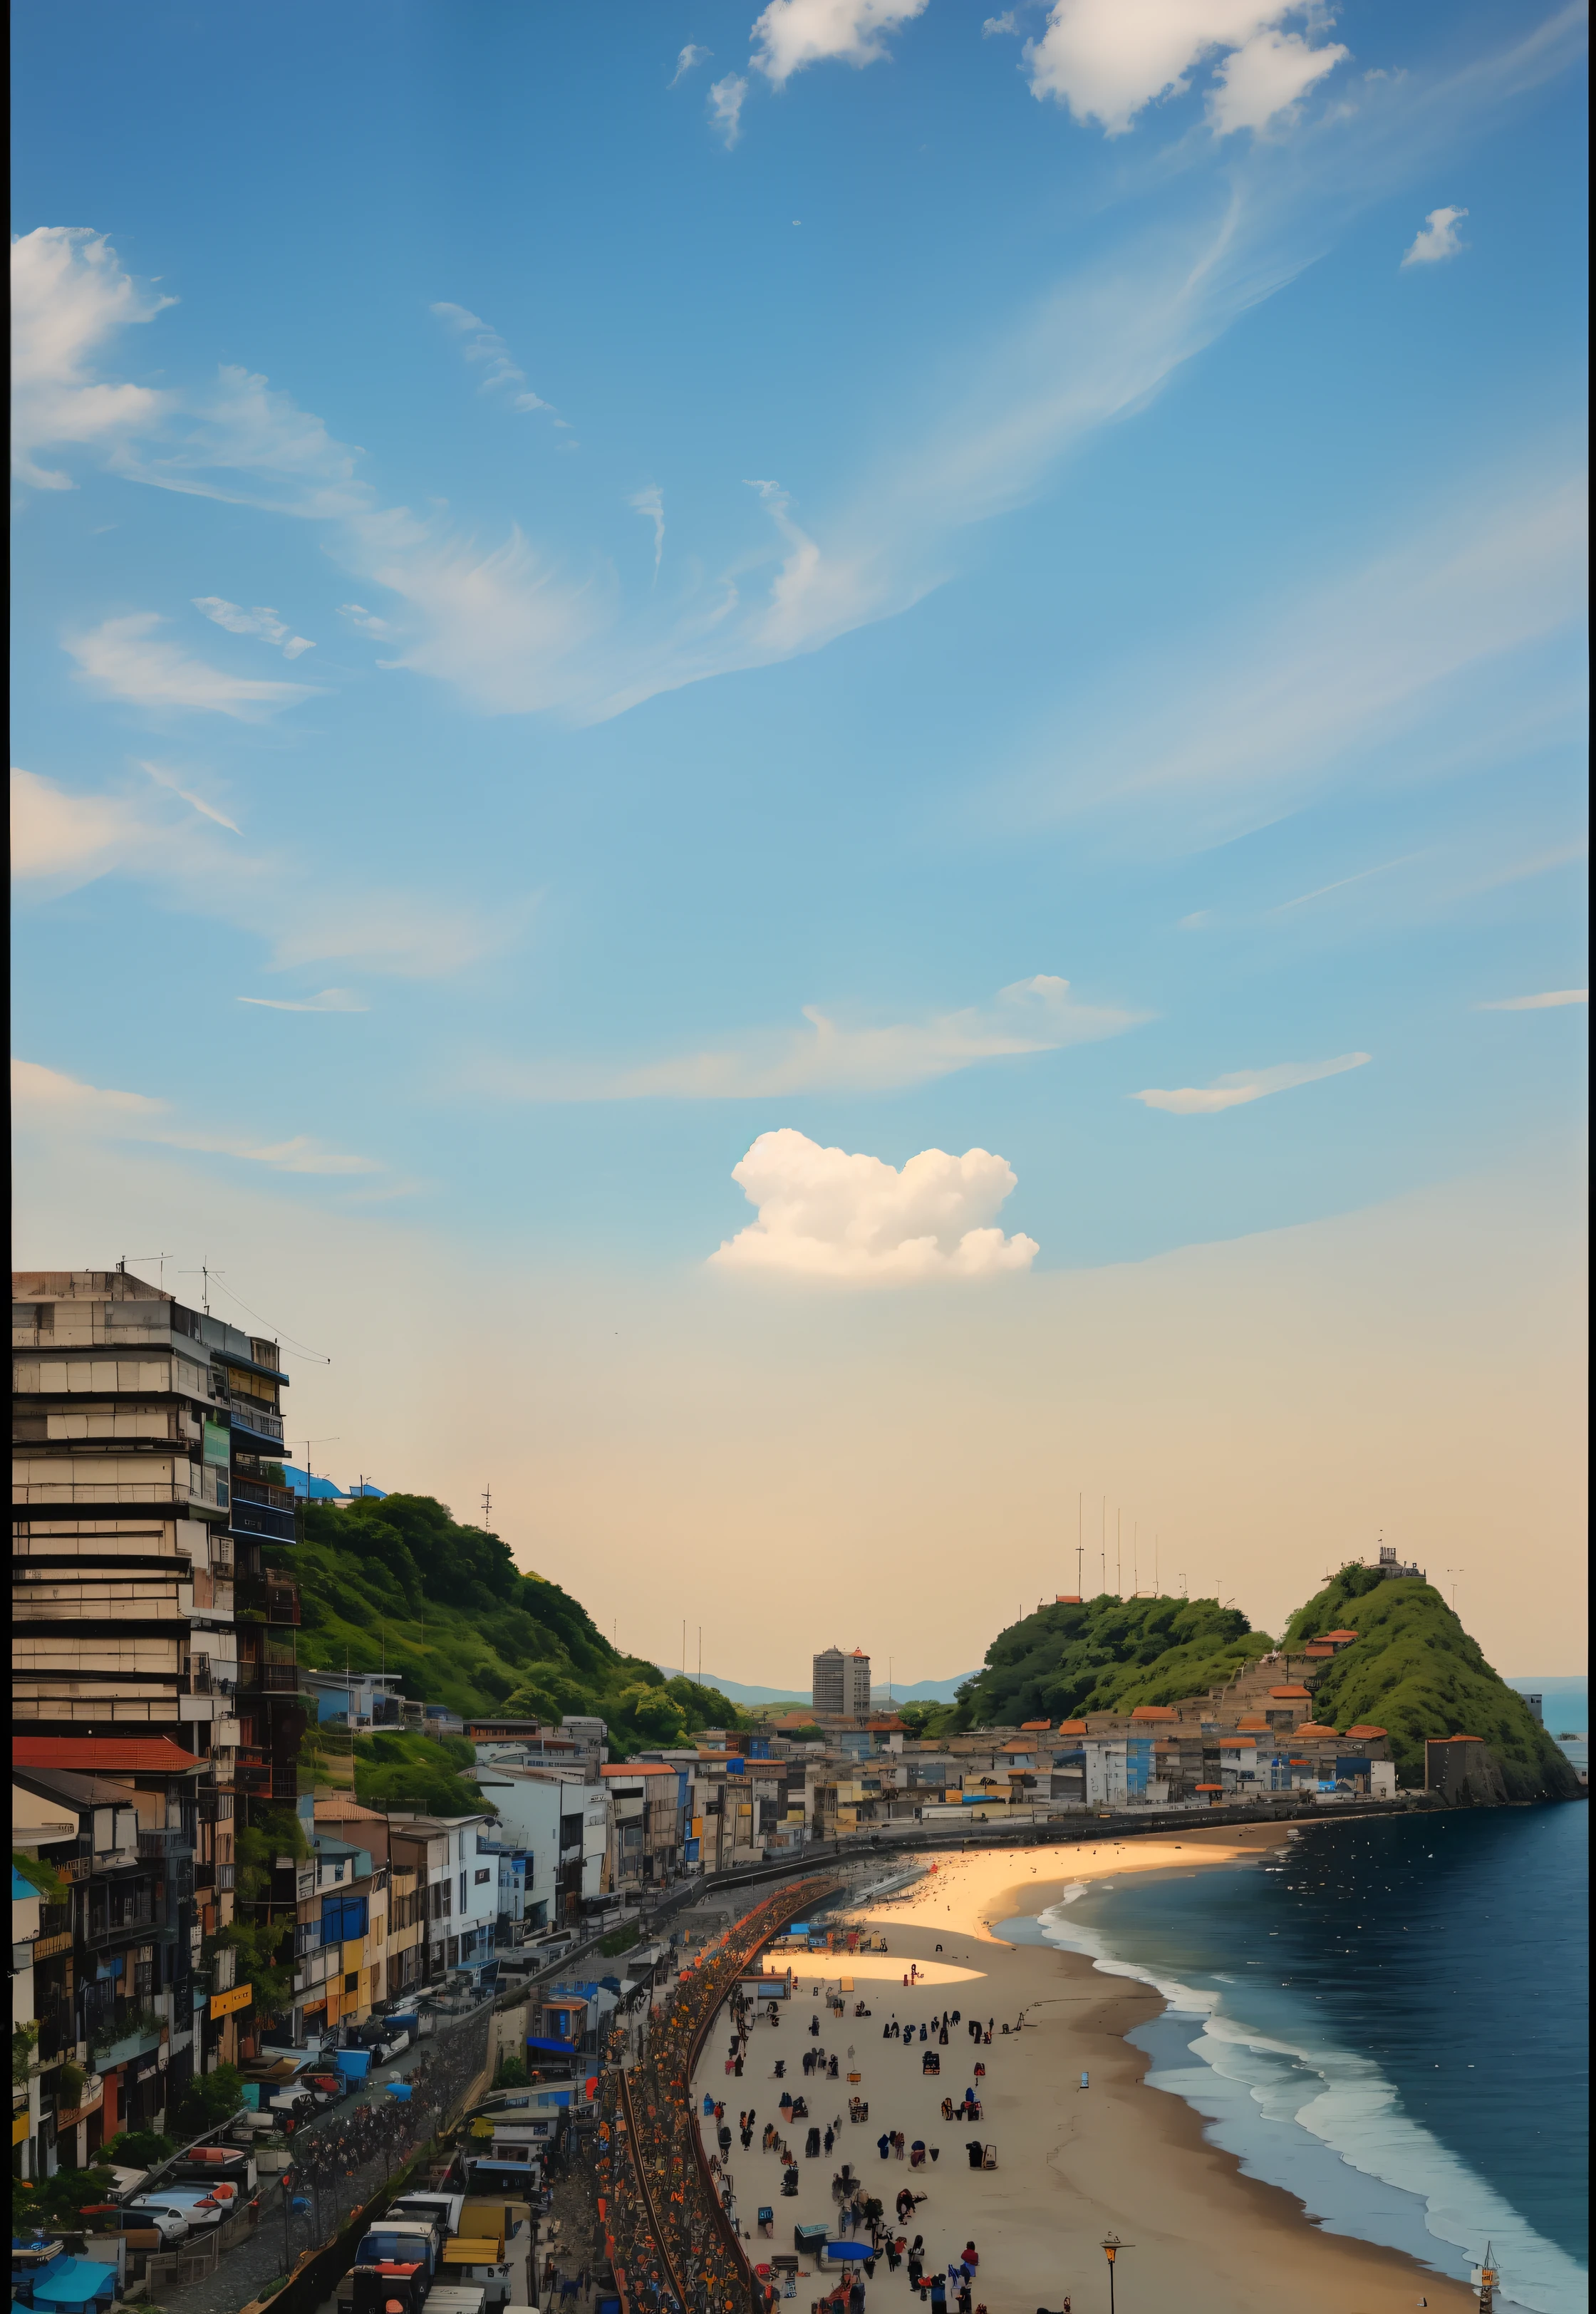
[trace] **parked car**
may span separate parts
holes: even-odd
[[[140,2195],[126,2206],[129,2221],[156,2230],[166,2245],[185,2240],[196,2227],[195,2221],[188,2209],[163,2196],[158,2199]],[[213,2209],[219,2214],[219,2205],[213,2204]]]

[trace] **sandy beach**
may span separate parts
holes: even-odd
[[[1263,1826],[1252,1832],[1074,1846],[1064,1859],[1027,1849],[943,1859],[907,1891],[849,1915],[886,1937],[888,1952],[829,1959],[829,1976],[793,1960],[795,1999],[780,2027],[756,2026],[742,2080],[726,2074],[726,2035],[711,2034],[694,2093],[724,2099],[730,2124],[745,2106],[758,2115],[751,2152],[733,2143],[731,2167],[741,2222],[755,2236],[758,2204],[777,2213],[770,2250],[790,2250],[794,2223],[831,2220],[830,2179],[845,2159],[889,2208],[904,2184],[927,2196],[904,2231],[924,2236],[930,2270],[947,2264],[973,2239],[981,2256],[974,2298],[992,2314],[1027,2314],[1071,2302],[1073,2314],[1107,2314],[1110,2293],[1102,2237],[1118,2235],[1115,2314],[1403,2314],[1423,2305],[1457,2314],[1476,2307],[1475,2294],[1398,2253],[1318,2231],[1293,2195],[1241,2175],[1237,2159],[1204,2142],[1200,2117],[1178,2098],[1144,2087],[1148,2061],[1123,2037],[1160,2006],[1149,1987],[1097,1972],[1083,1956],[1001,1940],[993,1924],[1041,1911],[1081,1880],[1204,1865],[1222,1868],[1285,1836]],[[842,2118],[833,2155],[802,2162],[799,2199],[780,2200],[779,2164],[758,2147],[783,2087],[807,2096],[813,2122]],[[847,2080],[807,2080],[800,2068],[811,2017],[819,2016],[818,2045],[859,2073],[869,2122],[849,2124]],[[921,2076],[921,2044],[881,2037],[889,2016],[913,2028],[957,2009],[938,2078]],[[870,2314],[908,2314],[919,2301],[881,2264],[869,2287]],[[881,2131],[900,2130],[940,2152],[923,2170],[877,2155]],[[974,2084],[984,2095],[981,2122],[943,2121],[940,2104]],[[820,1992],[842,1972],[854,1981],[845,2018],[828,2013]],[[996,2169],[971,2170],[965,2147],[973,2135],[996,2147]],[[976,2050],[966,2033],[970,2017],[995,2020],[992,2046]],[[827,2283],[814,2274],[799,2283],[795,2314],[805,2314]],[[805,2125],[785,2133],[801,2152]],[[902,1982],[912,1963],[921,1973],[912,1989]]]

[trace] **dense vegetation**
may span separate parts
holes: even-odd
[[[736,1707],[718,1691],[679,1677],[668,1681],[655,1665],[619,1652],[600,1632],[585,1609],[556,1583],[519,1570],[501,1537],[456,1522],[445,1506],[429,1497],[359,1497],[346,1507],[307,1505],[304,1543],[264,1554],[300,1584],[302,1601],[299,1658],[306,1665],[398,1672],[409,1697],[446,1706],[463,1716],[501,1711],[557,1722],[563,1715],[594,1714],[608,1723],[612,1757],[623,1758],[642,1748],[674,1744],[710,1726],[735,1728],[743,1724]],[[428,1739],[384,1735],[356,1747],[357,1796],[441,1807],[444,1800],[415,1797],[416,1780],[449,1782],[468,1762],[459,1757],[448,1766]]]
[[[954,1706],[909,1707],[928,1734],[940,1736],[974,1727],[1078,1717],[1085,1711],[1128,1710],[1140,1704],[1168,1703],[1227,1682],[1245,1661],[1269,1650],[1269,1636],[1252,1631],[1244,1614],[1212,1601],[1160,1597],[1124,1600],[1103,1594],[1080,1603],[1046,1606],[1001,1632],[988,1650],[985,1667],[960,1688]]]
[[[1480,1737],[1499,1761],[1511,1800],[1577,1797],[1580,1787],[1573,1768],[1518,1694],[1504,1684],[1436,1588],[1415,1579],[1381,1580],[1376,1568],[1351,1563],[1290,1620],[1283,1644],[1291,1650],[1318,1632],[1345,1627],[1361,1635],[1328,1665],[1313,1685],[1315,1718],[1343,1729],[1363,1721],[1386,1727],[1402,1782],[1417,1786],[1424,1782],[1424,1738],[1460,1732]]]

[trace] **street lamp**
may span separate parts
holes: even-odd
[[[1114,2314],[1115,2305],[1115,2270],[1116,2256],[1121,2249],[1134,2246],[1123,2243],[1116,2235],[1111,2234],[1104,2238],[1101,2244],[1108,2262],[1110,2280],[1110,2314]]]

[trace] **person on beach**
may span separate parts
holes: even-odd
[[[878,2155],[882,2160],[887,2159],[891,2150],[891,2142],[889,2134],[884,2131],[877,2140]]]

